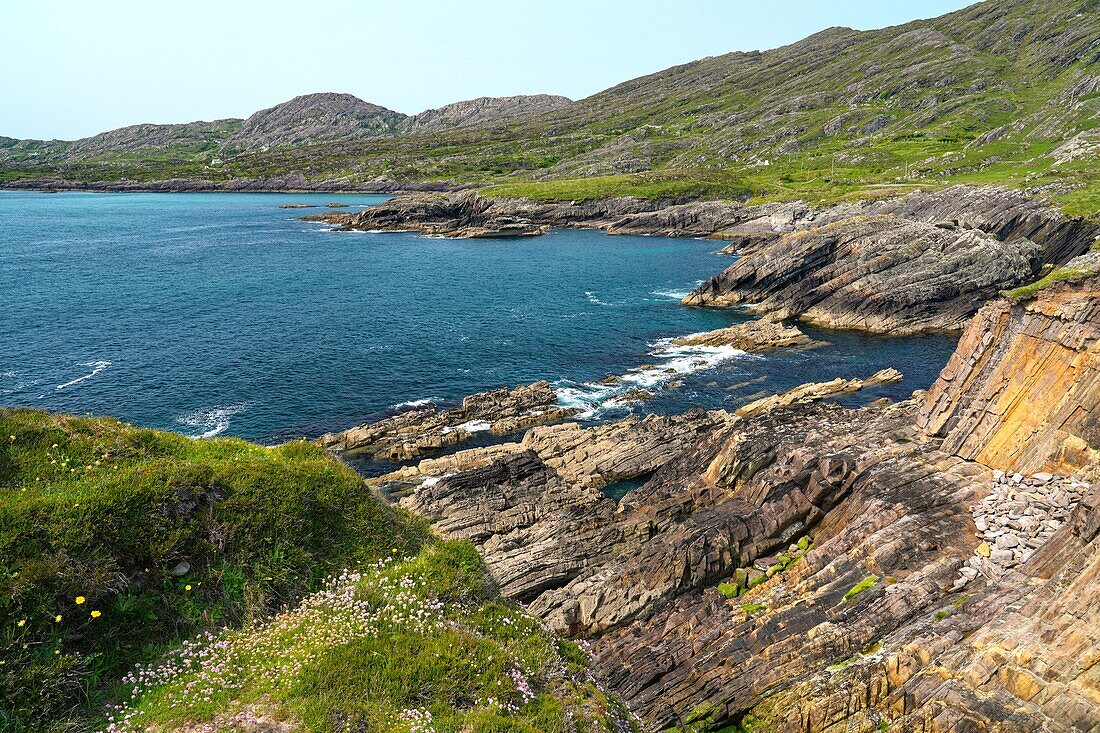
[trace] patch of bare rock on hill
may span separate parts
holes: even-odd
[[[982,304],[1004,291],[1036,280],[1046,266],[1059,266],[1088,251],[1100,232],[1096,222],[1067,216],[1046,203],[1007,189],[958,186],[933,193],[915,193],[894,199],[815,208],[799,202],[755,205],[718,201],[681,203],[621,197],[588,201],[554,202],[482,197],[475,191],[404,194],[355,214],[312,217],[349,230],[411,230],[437,237],[503,237],[536,236],[556,227],[594,228],[617,234],[711,237],[729,242],[723,250],[739,259],[687,296],[683,302],[692,306],[741,307],[774,320],[797,319],[830,327],[899,334],[927,331],[959,331]]]
[[[438,533],[474,542],[506,596],[523,603],[560,633],[590,640],[599,675],[653,729],[716,729],[735,723],[756,730],[820,733],[891,731],[933,733],[1064,732],[1100,729],[1100,483],[1100,390],[1100,275],[1053,285],[1021,301],[995,300],[970,322],[954,357],[935,386],[897,404],[882,400],[855,410],[819,398],[859,386],[858,381],[808,386],[734,414],[720,411],[630,419],[586,428],[571,422],[532,428],[518,441],[424,460],[380,480],[412,484],[402,504],[428,518]],[[1028,545],[997,573],[967,572],[985,552],[994,523]],[[599,489],[624,478],[644,482],[615,503]],[[1020,487],[1002,507],[1001,498],[1018,470]]]

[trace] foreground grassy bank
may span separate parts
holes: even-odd
[[[233,439],[198,441],[174,434],[134,428],[114,420],[57,416],[30,410],[0,410],[0,731],[85,731],[105,727],[112,715],[114,729],[201,730],[249,730],[253,718],[277,721],[287,731],[348,731],[351,720],[371,730],[411,730],[430,718],[435,729],[556,730],[567,715],[587,717],[599,730],[625,724],[619,709],[585,677],[583,653],[544,634],[533,621],[500,601],[475,553],[468,546],[437,542],[417,519],[382,502],[363,487],[357,475],[307,442],[268,448]]]

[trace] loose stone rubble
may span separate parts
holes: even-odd
[[[1065,524],[1083,497],[1090,489],[1090,484],[1075,476],[1060,476],[1043,472],[1027,477],[1019,473],[1007,473],[998,470],[994,472],[990,494],[972,508],[975,527],[983,541],[975,550],[975,554],[967,560],[953,586],[953,590],[961,590],[980,577],[995,582],[1009,571],[1028,562]]]

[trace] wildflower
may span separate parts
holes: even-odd
[[[56,449],[59,447],[57,443],[53,443],[51,447],[54,449]]]
[[[60,654],[60,650],[56,650],[55,648],[54,653],[55,655],[59,655]]]
[[[17,627],[21,628],[25,626],[26,620],[22,619],[17,622]]]
[[[85,603],[86,599],[84,596],[77,596],[74,602],[78,605]]]
[[[56,623],[60,623],[62,620],[63,616],[59,614],[55,616],[55,619],[54,619]]]
[[[190,584],[186,584],[188,585],[185,585],[185,591],[191,591],[192,587]]]
[[[13,442],[16,440],[16,436],[14,435],[10,435],[9,437],[10,441],[14,441]]]
[[[92,610],[90,614],[92,618],[97,618],[101,616],[101,612],[98,610]]]

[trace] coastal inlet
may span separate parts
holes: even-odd
[[[557,230],[541,237],[503,240],[428,239],[413,233],[326,232],[325,226],[298,221],[298,204],[326,212],[328,203],[345,203],[349,212],[385,199],[380,196],[321,194],[123,194],[0,192],[0,288],[5,294],[6,314],[0,321],[0,403],[58,411],[117,415],[128,422],[197,436],[234,435],[270,442],[340,430],[391,414],[399,404],[431,400],[448,407],[475,392],[547,380],[564,407],[576,408],[585,419],[621,417],[631,411],[670,414],[696,406],[733,409],[756,397],[839,375],[868,376],[887,366],[903,371],[906,381],[851,396],[851,401],[902,396],[932,383],[954,346],[952,336],[883,337],[802,329],[823,346],[750,355],[726,346],[678,346],[671,339],[748,320],[741,312],[683,307],[679,299],[734,260],[718,253],[720,241],[608,235],[597,231]],[[654,395],[645,403],[624,399],[632,388]]]

